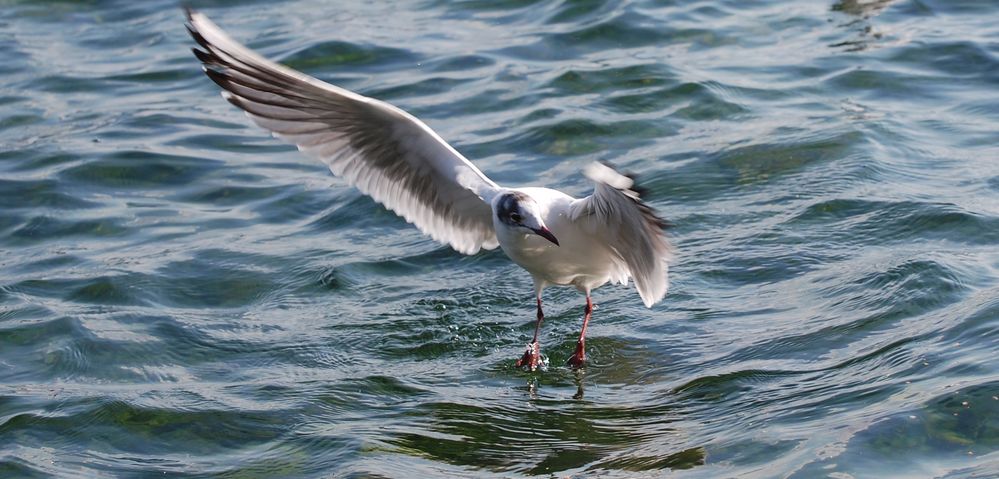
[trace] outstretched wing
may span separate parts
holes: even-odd
[[[641,201],[638,193],[632,189],[633,180],[608,167],[595,162],[586,169],[585,174],[596,183],[593,195],[573,201],[570,207],[570,218],[589,233],[604,240],[626,265],[646,306],[650,307],[665,297],[668,287],[668,261],[671,249],[663,230],[666,224],[651,208]]]
[[[233,40],[203,14],[187,10],[188,30],[204,50],[193,49],[208,76],[224,89],[223,98],[245,111],[255,123],[297,146],[301,151],[326,163],[331,171],[415,225],[424,233],[462,253],[473,254],[481,248],[492,249],[498,245],[492,223],[490,201],[498,189],[497,185],[417,118],[389,104],[342,89],[266,59]]]

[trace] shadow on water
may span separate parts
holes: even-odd
[[[704,464],[705,452],[703,448],[683,448],[684,435],[671,426],[668,417],[675,412],[671,408],[623,409],[593,404],[536,399],[515,407],[497,402],[487,406],[479,406],[446,402],[422,404],[411,413],[422,424],[421,432],[401,433],[388,440],[402,452],[462,466],[482,467],[495,472],[519,472],[532,475],[556,473],[573,470],[611,470],[644,471],[689,468]]]

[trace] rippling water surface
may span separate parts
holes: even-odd
[[[640,175],[649,202],[670,221],[677,251],[667,300],[647,310],[633,289],[607,285],[596,292],[587,369],[526,373],[512,367],[534,329],[530,277],[497,250],[465,257],[435,243],[316,164],[250,124],[200,71],[174,1],[5,1],[0,9],[0,476],[459,477],[994,477],[999,465],[999,14],[994,2],[937,0],[541,2],[537,1],[191,2],[248,45],[317,77],[394,103],[421,117],[501,185],[546,185],[584,196],[591,188],[579,170],[602,159]],[[542,345],[552,364],[563,365],[574,347],[584,301],[575,291],[551,289]]]

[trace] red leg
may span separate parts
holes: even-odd
[[[593,307],[590,296],[587,294],[586,301],[586,305],[584,311],[584,320],[580,335],[575,352],[568,360],[569,365],[575,368],[581,368],[585,363],[585,336],[588,323],[591,317]]]
[[[540,328],[544,318],[542,307],[541,296],[537,296],[537,321],[533,340],[529,345],[522,358],[515,363],[515,367],[527,366],[530,371],[535,371],[540,363],[540,347],[538,339]]]

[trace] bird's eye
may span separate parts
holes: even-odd
[[[517,223],[520,223],[523,219],[521,215],[517,213],[513,213],[509,216],[511,220]]]

